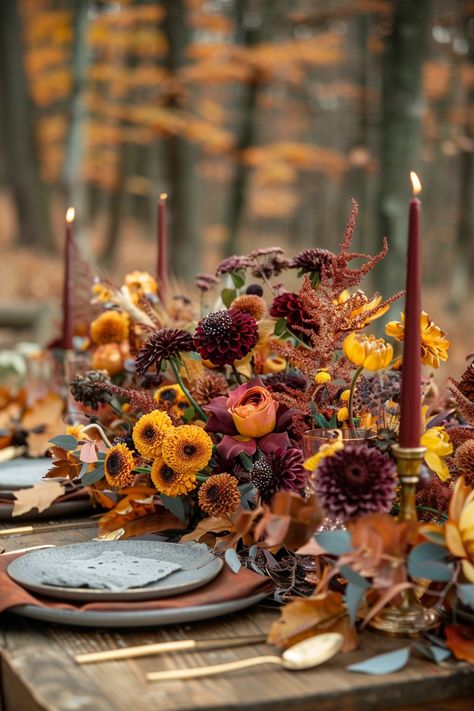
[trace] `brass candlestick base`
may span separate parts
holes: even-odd
[[[398,606],[392,605],[386,607],[369,625],[374,631],[390,636],[401,637],[416,637],[426,630],[436,627],[439,623],[439,616],[434,609],[426,608],[420,603],[413,589],[409,589],[400,593],[401,602]],[[398,445],[393,445],[392,449],[397,461],[397,469],[400,482],[400,508],[398,521],[417,521],[416,502],[416,486],[419,480],[423,458],[426,449],[422,447],[405,448]]]

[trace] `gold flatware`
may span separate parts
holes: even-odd
[[[241,646],[264,643],[266,640],[266,635],[256,635],[252,636],[243,636],[221,639],[197,640],[189,639],[160,643],[150,644],[131,647],[77,655],[74,657],[77,664],[85,664],[117,660],[141,657],[171,652],[188,651],[197,651]]]
[[[325,633],[325,634],[313,636],[286,649],[281,656],[269,655],[238,660],[232,662],[188,669],[177,669],[168,671],[152,672],[146,675],[147,681],[182,680],[216,675],[222,673],[260,665],[273,664],[280,666],[288,670],[295,671],[308,669],[321,664],[333,657],[342,647],[344,639],[340,633]]]
[[[0,555],[6,555],[17,554],[39,549],[50,548],[57,547],[53,544],[42,544],[44,545],[40,545],[22,548],[13,550],[5,551],[5,550],[0,553]]]
[[[96,527],[98,522],[89,520],[82,522],[70,522],[50,524],[46,524],[39,526],[35,526],[31,525],[18,527],[11,527],[0,530],[0,537],[48,532],[58,530],[78,529],[88,527]]]

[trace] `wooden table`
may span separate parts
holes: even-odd
[[[273,667],[265,667],[199,680],[146,683],[145,673],[152,670],[182,668],[192,665],[217,663],[270,652],[266,645],[193,653],[177,653],[139,659],[82,666],[75,665],[74,654],[130,645],[187,638],[204,639],[266,633],[278,615],[277,611],[260,604],[252,609],[212,621],[137,631],[93,630],[46,624],[8,614],[0,615],[1,678],[1,711],[175,711],[241,709],[246,710],[336,711],[398,708],[437,711],[473,711],[474,669],[467,665],[451,662],[439,667],[415,656],[404,671],[388,676],[373,677],[344,671],[348,664],[407,644],[407,640],[391,640],[366,632],[361,637],[361,646],[357,651],[336,658],[321,668],[297,673]],[[94,538],[94,528],[4,538],[0,542],[7,550],[46,543],[70,543]]]

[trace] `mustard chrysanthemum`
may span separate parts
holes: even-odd
[[[149,458],[153,458],[161,456],[162,443],[166,433],[173,428],[172,422],[168,414],[159,410],[155,410],[142,416],[135,425],[132,432],[133,441],[138,452],[144,457]]]
[[[205,467],[210,461],[212,454],[212,441],[208,434],[201,428],[195,425],[183,425],[166,431],[162,446],[162,457],[165,463],[174,470],[185,473],[196,473]]]
[[[184,495],[193,490],[197,485],[197,480],[194,473],[189,473],[176,472],[161,459],[156,459],[152,466],[151,477],[153,483],[159,493],[173,497]]]
[[[124,487],[131,485],[134,479],[133,469],[135,464],[133,454],[124,443],[119,443],[110,448],[107,453],[104,462],[104,471],[107,482],[113,488]]]

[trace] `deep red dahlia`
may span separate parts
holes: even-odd
[[[230,365],[246,356],[256,344],[258,336],[258,325],[254,318],[248,313],[231,309],[211,313],[199,322],[194,337],[194,348],[200,354],[202,358],[220,366]]]
[[[301,328],[307,328],[304,319],[310,318],[309,315],[301,305],[298,298],[297,294],[290,292],[285,292],[276,297],[273,301],[270,310],[270,315],[277,319],[281,318],[285,318],[288,326],[291,330],[301,330]]]
[[[263,502],[269,503],[276,492],[282,490],[300,492],[305,486],[307,474],[303,466],[303,456],[300,450],[295,448],[278,448],[255,462],[250,473],[250,482],[258,489]]]

